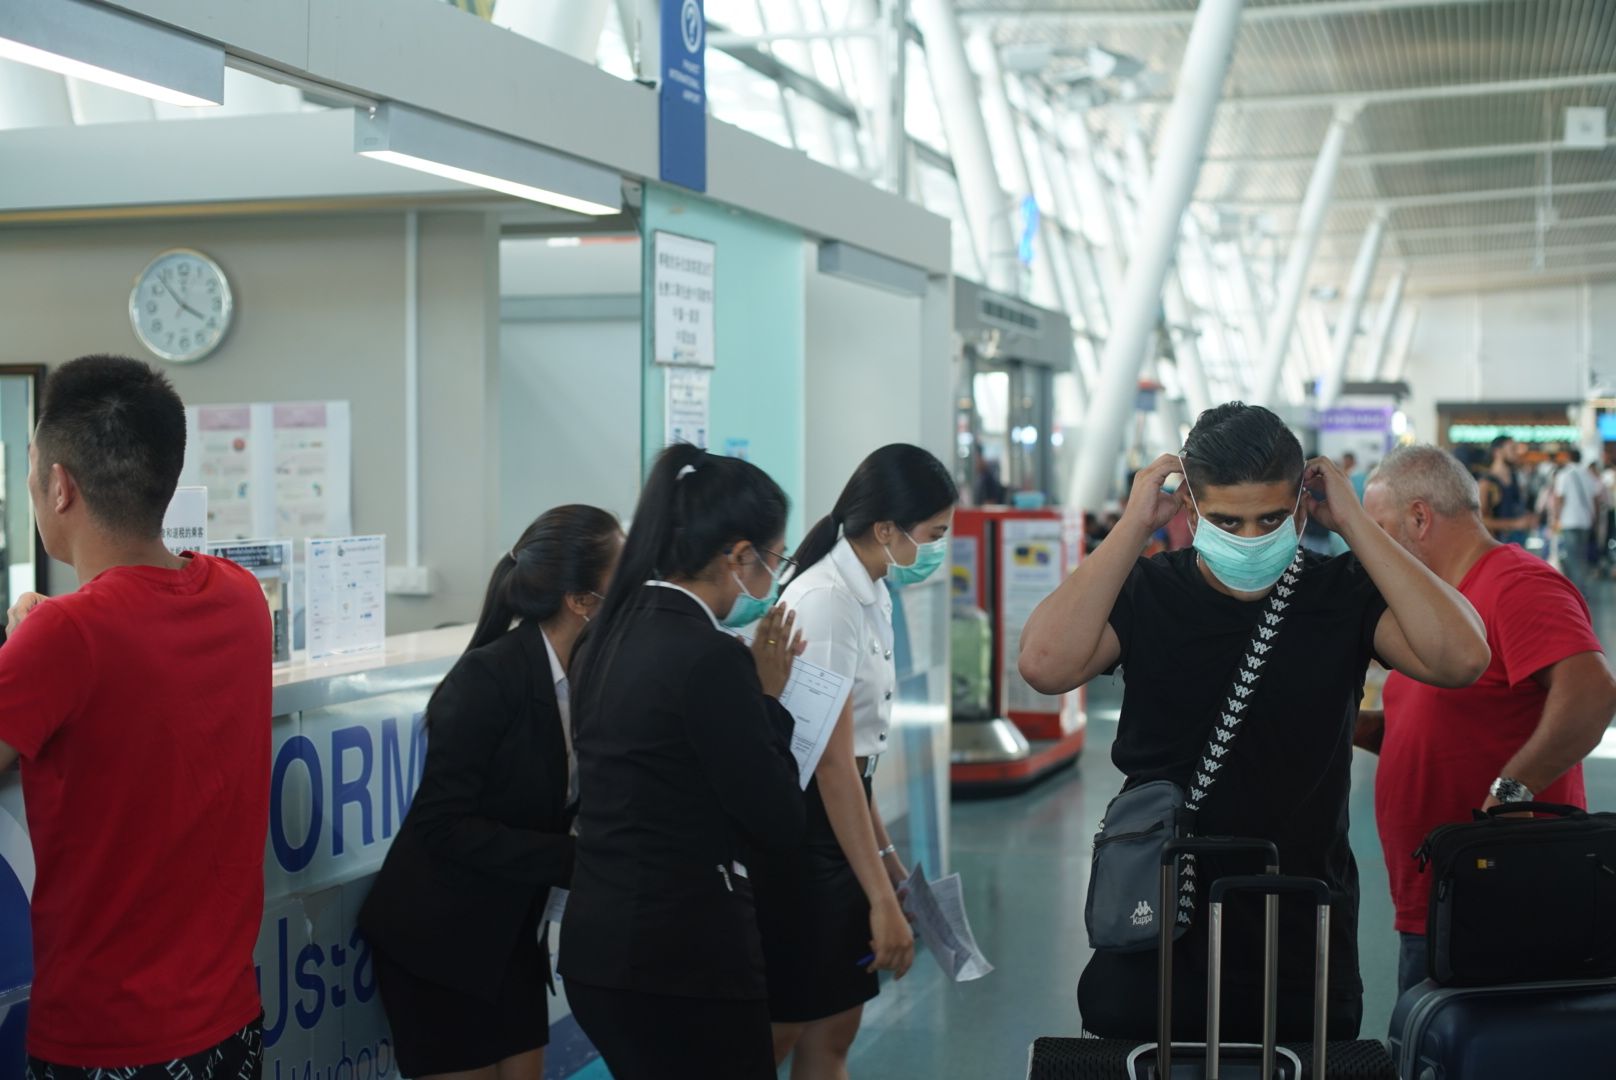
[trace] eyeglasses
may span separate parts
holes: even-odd
[[[777,577],[781,576],[790,571],[794,571],[798,564],[795,559],[783,553],[772,552],[766,549],[757,548],[762,555],[774,557],[778,562],[772,572]]]

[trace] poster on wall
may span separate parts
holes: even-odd
[[[386,555],[383,535],[306,540],[305,579],[308,654],[311,661],[380,651],[385,638]]]
[[[292,648],[293,613],[293,543],[289,540],[215,542],[208,545],[208,554],[231,561],[253,573],[263,590],[272,628],[272,655],[274,664],[284,663],[290,660]]]
[[[165,513],[162,528],[163,540],[169,551],[177,556],[186,551],[202,551],[207,541],[208,505],[208,488],[201,486],[182,486],[177,488]]]
[[[351,424],[349,404],[344,401],[275,404],[272,411],[275,480],[276,534],[299,539],[315,536],[344,535],[352,531],[350,490]]]
[[[712,368],[715,363],[714,326],[716,244],[661,231],[655,231],[653,238],[654,251],[653,290],[653,349],[655,362],[662,365]]]
[[[1061,519],[1005,520],[1001,526],[1000,592],[1001,602],[1001,669],[1004,673],[1004,705],[1008,711],[1034,711],[1051,709],[1050,699],[1034,690],[1018,672],[1019,642],[1023,628],[1037,606],[1060,585],[1064,575],[1064,529]]]
[[[243,540],[272,535],[284,536],[298,544],[310,537],[347,535],[353,531],[351,508],[351,409],[347,401],[323,401],[190,406],[187,410],[187,449],[181,484],[206,486],[208,494],[208,537],[214,541]]]
[[[666,407],[666,444],[671,445],[682,442],[704,449],[708,448],[711,390],[711,370],[696,368],[669,368],[666,379],[667,396]]]

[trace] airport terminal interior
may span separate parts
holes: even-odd
[[[29,456],[47,379],[75,356],[128,355],[163,372],[185,405],[186,457],[163,528],[170,547],[235,561],[259,579],[272,619],[273,703],[261,929],[252,959],[264,1011],[261,1075],[274,1080],[383,1080],[406,1075],[358,918],[427,766],[426,702],[466,648],[490,578],[539,513],[571,503],[602,507],[629,530],[658,453],[681,442],[758,466],[790,499],[785,551],[796,550],[871,451],[911,443],[942,462],[960,493],[940,573],[887,576],[890,731],[872,796],[903,864],[947,902],[923,916],[913,969],[868,1002],[841,1076],[972,1080],[1113,1073],[1036,1071],[1034,1039],[1085,1036],[1076,988],[1093,952],[1084,917],[1097,831],[1127,777],[1114,761],[1127,667],[1053,696],[1033,687],[1020,664],[1023,627],[1127,522],[1134,474],[1181,449],[1201,414],[1230,401],[1265,407],[1362,499],[1383,460],[1405,446],[1441,447],[1475,474],[1488,529],[1580,590],[1599,642],[1616,638],[1616,0],[0,0],[0,607],[72,594],[81,583],[40,539]],[[0,1080],[33,1080],[30,1003],[42,981],[29,925],[37,876],[22,767],[0,763]],[[1352,750],[1349,838],[1360,873],[1361,1040],[1393,1036],[1400,949],[1376,813],[1376,755]],[[543,1077],[614,1075],[566,1000],[567,951],[560,948]],[[1616,729],[1607,729],[1582,762],[1589,810],[1616,810]],[[1146,557],[1199,547],[1182,516],[1149,536]],[[1300,546],[1346,559],[1347,543],[1310,521]],[[1616,1075],[1609,1037],[1600,1069],[1509,1072],[1528,1077]],[[1370,666],[1361,705],[1378,711],[1386,670]],[[566,917],[547,908],[540,935],[557,951]],[[1616,987],[1604,988],[1598,1021],[1616,1033]],[[1504,1075],[1470,1067],[1403,1078]]]

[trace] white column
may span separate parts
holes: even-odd
[[[1395,382],[1403,378],[1419,317],[1419,309],[1413,305],[1404,309],[1400,318],[1394,342],[1386,361],[1385,372],[1385,380]]]
[[[1386,228],[1385,213],[1377,213],[1364,235],[1350,275],[1344,307],[1333,338],[1328,366],[1324,373],[1319,395],[1318,406],[1321,410],[1331,408],[1339,397],[1347,372],[1369,288],[1378,260]]]
[[[1338,108],[1324,141],[1302,203],[1296,232],[1277,286],[1275,303],[1264,339],[1264,349],[1252,395],[1254,405],[1268,405],[1273,403],[1289,348],[1297,311],[1332,194],[1347,131],[1362,106],[1356,103],[1348,103]]]
[[[1200,356],[1193,308],[1185,294],[1179,273],[1176,267],[1167,274],[1165,283],[1164,306],[1168,324],[1173,334],[1172,343],[1186,403],[1195,417],[1213,406],[1213,395]]]
[[[597,59],[600,38],[611,0],[500,0],[495,4],[491,22],[593,65]],[[658,32],[656,26],[641,26],[642,33],[650,35]]]
[[[1108,185],[1098,168],[1098,153],[1085,114],[1078,112],[1070,115],[1060,132],[1068,142],[1079,201],[1083,209],[1088,233],[1096,242],[1095,254],[1107,315],[1115,310],[1122,292],[1126,259],[1122,250],[1122,231],[1115,206],[1108,192]]]
[[[1144,205],[1149,215],[1134,246],[1101,363],[1100,380],[1094,394],[1067,503],[1071,508],[1098,507],[1111,492],[1126,424],[1133,414],[1139,370],[1158,317],[1161,289],[1179,238],[1182,216],[1191,198],[1231,57],[1244,0],[1203,0],[1196,14],[1174,98],[1161,139],[1161,152]]]
[[[1400,308],[1408,275],[1405,268],[1396,273],[1378,309],[1367,352],[1367,362],[1363,369],[1366,378],[1372,381],[1381,380],[1384,376],[1384,368],[1392,333]]]
[[[1012,224],[1011,206],[994,171],[993,154],[980,104],[977,81],[968,61],[956,11],[950,0],[912,0],[913,16],[924,37],[927,62],[938,99],[939,110],[958,177],[966,215],[991,289],[1014,294],[1017,286],[1016,231]]]
[[[1213,406],[1212,393],[1200,356],[1195,319],[1195,310],[1189,301],[1182,283],[1181,263],[1171,267],[1166,277],[1163,303],[1185,401],[1194,418]],[[1142,129],[1135,114],[1125,137],[1125,153],[1132,184],[1136,193],[1148,190],[1152,168]]]

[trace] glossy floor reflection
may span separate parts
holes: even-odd
[[[955,803],[952,812],[952,869],[962,873],[973,930],[996,971],[978,983],[947,984],[932,958],[921,955],[912,974],[901,983],[888,983],[867,1011],[864,1029],[850,1060],[850,1073],[857,1078],[956,1078],[960,1080],[1017,1080],[1024,1077],[1029,1043],[1040,1034],[1077,1034],[1076,981],[1088,957],[1083,911],[1092,834],[1121,778],[1109,758],[1120,688],[1105,680],[1091,690],[1090,743],[1076,767],[1025,793],[1006,799]],[[1366,990],[1363,1036],[1384,1037],[1395,997],[1396,946],[1384,866],[1373,818],[1374,758],[1359,752],[1354,769],[1351,836],[1361,871],[1360,958]],[[1586,765],[1590,805],[1616,810],[1616,731]],[[1609,650],[1616,646],[1616,583],[1601,582],[1594,603],[1596,627]]]

